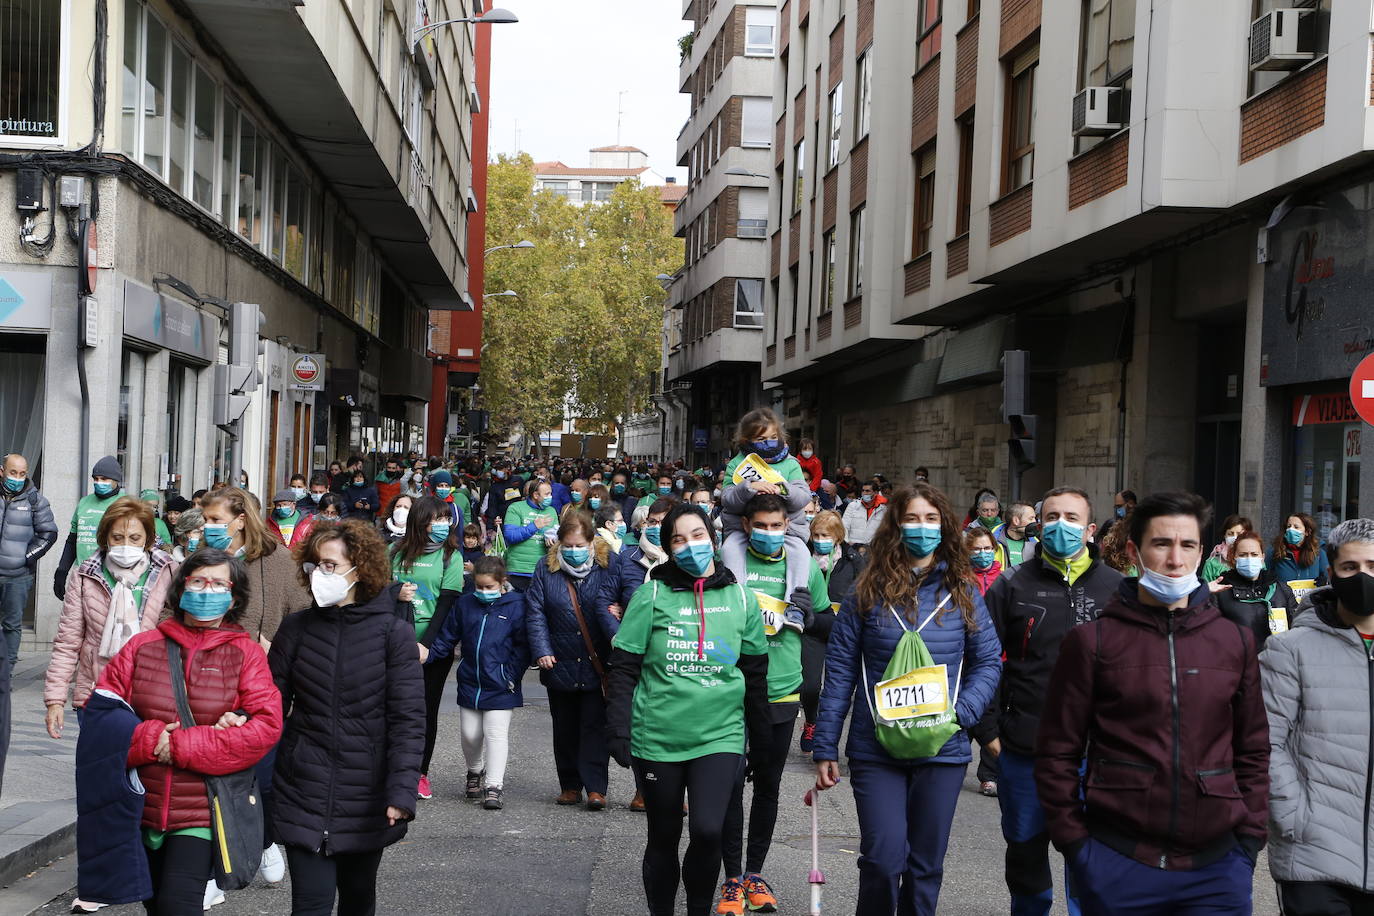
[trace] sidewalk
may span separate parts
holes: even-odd
[[[77,732],[75,713],[68,709],[61,741],[50,739],[45,729],[42,693],[48,653],[25,650],[17,663],[12,686],[12,730],[0,804],[0,887],[9,887],[29,873],[74,850],[76,817],[74,767]]]

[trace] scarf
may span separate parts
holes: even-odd
[[[144,573],[148,570],[150,563],[149,555],[145,552],[139,563],[128,569],[121,568],[110,562],[107,554],[103,561],[105,569],[116,581],[106,617],[98,654],[101,659],[107,660],[114,657],[140,629],[140,609],[134,590]]]
[[[406,531],[406,527],[404,526],[397,527],[391,517],[386,518],[386,528],[395,536],[400,537],[404,535]]]
[[[650,561],[644,565],[651,567],[663,563],[667,561],[667,555],[660,545],[654,545],[648,542],[647,539],[641,539],[639,545],[641,549],[645,560]]]
[[[613,553],[620,553],[623,545],[622,541],[612,533],[605,529],[600,529],[597,533],[609,546]]]
[[[580,566],[572,566],[562,555],[561,549],[558,554],[558,562],[563,572],[576,579],[580,580],[585,579],[592,569],[595,563],[595,557],[594,552],[589,553],[588,560]]]

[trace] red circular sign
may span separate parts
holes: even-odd
[[[293,377],[300,383],[307,384],[315,382],[320,374],[320,366],[316,359],[309,355],[301,355],[293,362],[292,371]]]
[[[1350,388],[1350,399],[1356,411],[1366,423],[1374,425],[1374,354],[1369,354],[1357,365],[1351,377]]]
[[[94,292],[96,288],[98,261],[98,240],[95,221],[88,219],[85,243],[86,251],[86,268],[87,274],[86,283],[88,292]]]

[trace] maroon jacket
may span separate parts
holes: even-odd
[[[1240,843],[1253,858],[1267,837],[1269,737],[1253,634],[1221,616],[1205,585],[1194,591],[1187,607],[1174,613],[1139,602],[1136,579],[1125,579],[1097,622],[1072,629],[1064,640],[1049,685],[1038,734],[1035,769],[1038,794],[1054,844],[1070,858],[1089,836],[1151,867],[1191,871],[1218,860]],[[1086,777],[1079,775],[1086,758]]]

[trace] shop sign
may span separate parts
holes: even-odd
[[[123,332],[125,336],[207,363],[213,362],[218,339],[218,327],[215,318],[194,307],[159,294],[148,288],[127,280],[124,284]]]
[[[48,271],[34,271],[6,269],[0,271],[0,328],[13,329],[47,329],[51,328],[52,276]]]
[[[290,371],[287,386],[289,390],[302,391],[324,391],[324,374],[325,358],[323,354],[296,354],[290,364]]]
[[[1295,427],[1331,424],[1359,423],[1360,418],[1349,396],[1342,392],[1328,393],[1296,396],[1293,401],[1292,422]]]
[[[1374,182],[1368,182],[1314,199],[1301,199],[1268,235],[1268,250],[1273,258],[1265,267],[1260,378],[1262,385],[1275,386],[1346,378],[1362,358],[1374,352],[1374,314],[1368,291],[1374,283],[1374,260],[1367,248],[1374,225]]]
[[[693,447],[698,450],[702,450],[708,448],[709,440],[707,430],[703,428],[695,428],[693,434]]]

